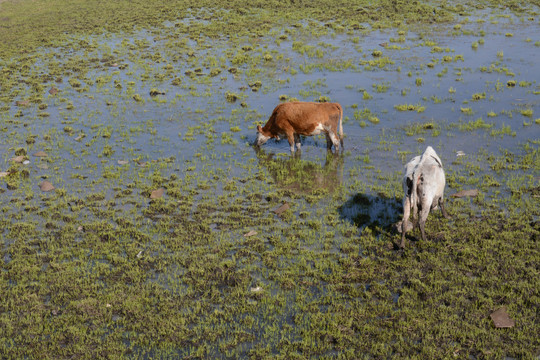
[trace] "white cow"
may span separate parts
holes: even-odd
[[[403,201],[403,209],[404,213],[400,228],[402,234],[400,247],[403,248],[405,241],[405,233],[414,228],[414,224],[420,215],[419,223],[422,237],[422,240],[426,241],[425,230],[425,223],[430,211],[440,206],[442,212],[446,219],[449,217],[445,210],[443,197],[445,185],[445,176],[441,160],[431,146],[428,146],[423,154],[415,157],[405,165],[405,175],[403,179],[403,188],[405,195]],[[412,209],[413,224],[409,224],[409,217]]]

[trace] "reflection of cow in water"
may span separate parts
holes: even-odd
[[[265,166],[276,183],[281,189],[288,190],[296,194],[310,195],[319,192],[332,193],[342,184],[344,162],[341,156],[328,152],[324,166],[312,161],[303,160],[298,156],[282,158],[276,157],[274,153],[266,153],[262,150],[256,150],[257,155],[260,164]]]

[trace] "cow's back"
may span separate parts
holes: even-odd
[[[340,111],[340,105],[335,103],[296,102],[286,102],[278,105],[274,110],[272,117],[281,129],[288,125],[292,126],[295,130],[301,133],[310,133],[316,126],[320,124],[324,126],[328,125],[329,121],[335,122],[339,121]]]
[[[424,159],[419,166],[419,170],[423,177],[423,186],[422,190],[423,196],[433,199],[441,197],[443,195],[445,186],[445,176],[444,171],[441,164],[439,160],[431,156]]]

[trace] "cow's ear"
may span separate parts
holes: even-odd
[[[260,133],[262,133],[262,128],[259,124],[257,127],[257,131]]]

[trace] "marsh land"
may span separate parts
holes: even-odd
[[[0,329],[0,359],[201,358],[299,359],[303,358],[536,359],[540,356],[539,238],[540,234],[540,3],[496,0],[456,1],[347,0],[343,1],[161,1],[0,0]],[[327,153],[325,136],[304,138],[301,153],[291,157],[287,141],[270,141],[257,152],[252,146],[258,124],[264,124],[277,103],[293,100],[338,102],[344,107],[344,151],[338,155]],[[436,150],[446,170],[446,205],[451,221],[434,210],[426,224],[427,241],[420,240],[419,231],[409,232],[405,250],[395,250],[400,237],[393,226],[402,216],[402,174],[404,164],[430,145]],[[514,322],[500,329],[490,315],[501,308]]]

